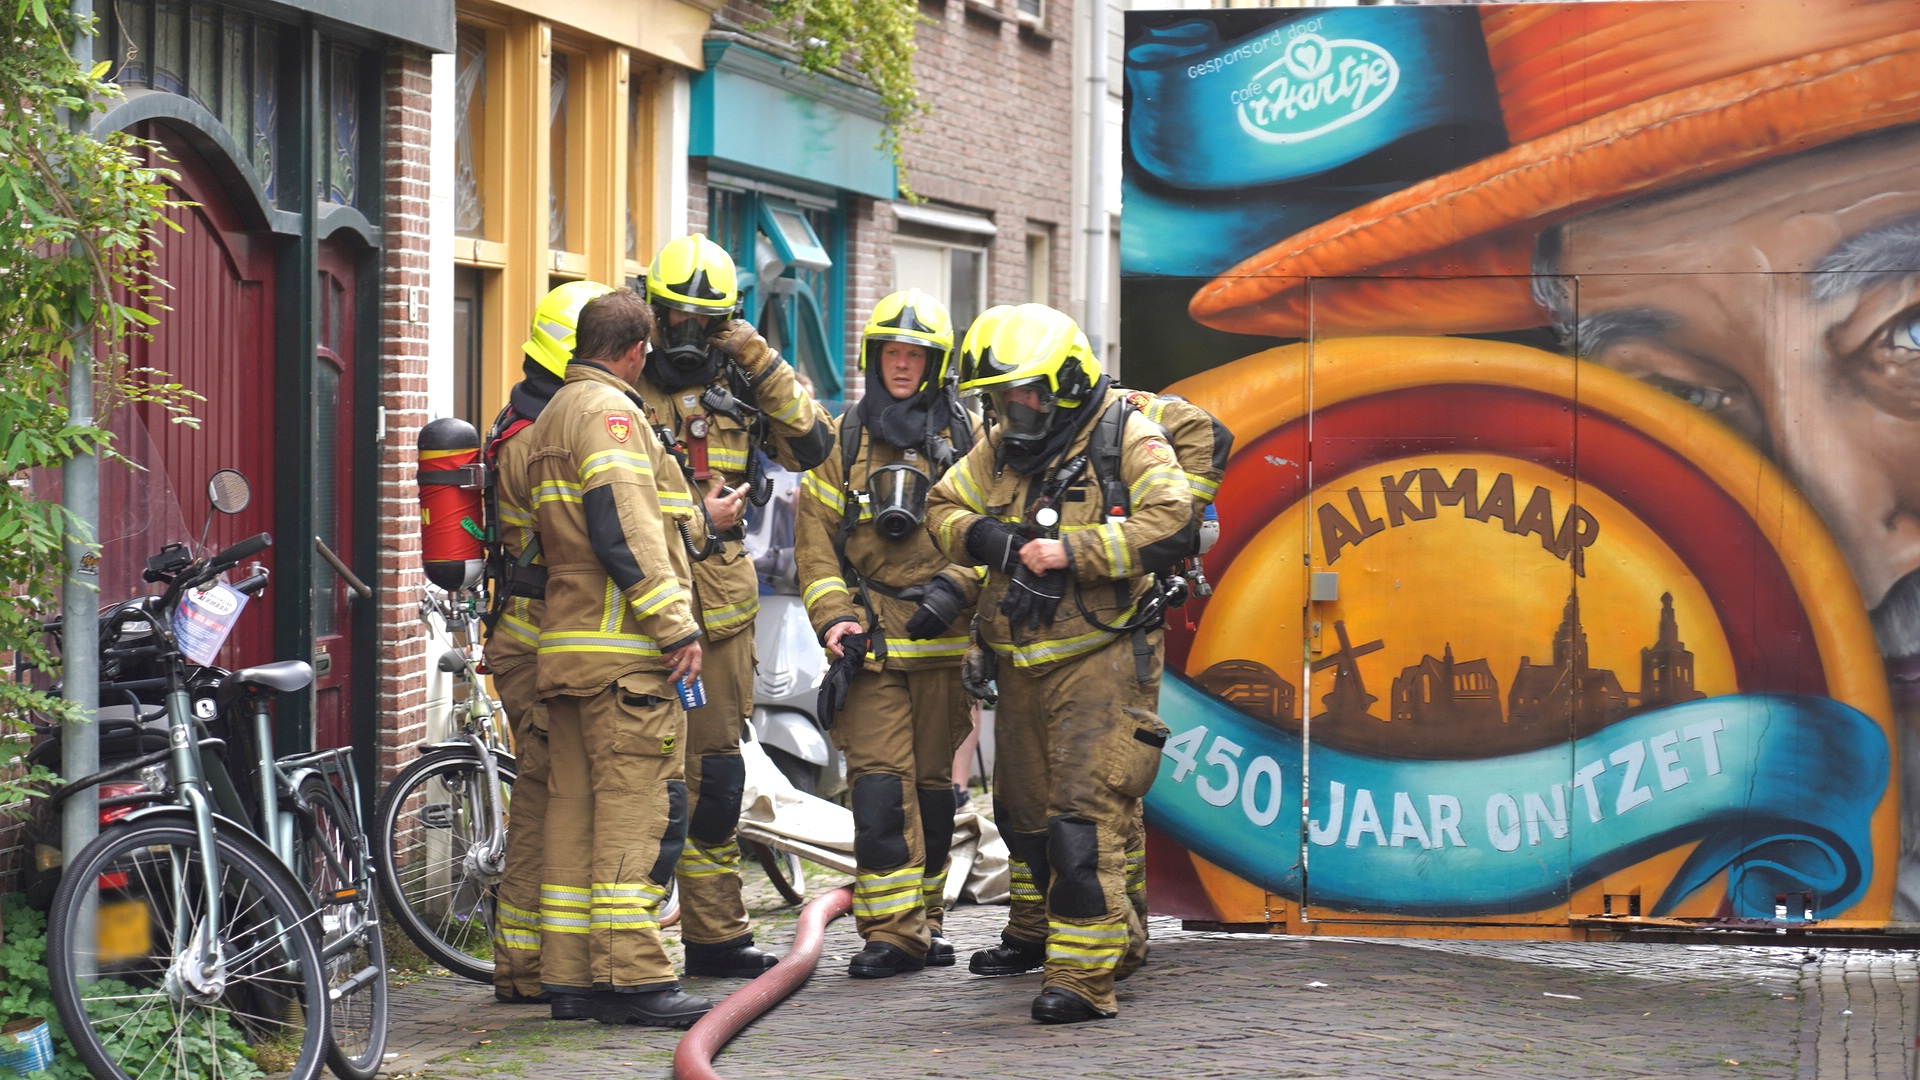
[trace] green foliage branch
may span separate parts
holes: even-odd
[[[907,180],[903,140],[906,133],[918,130],[930,109],[919,97],[913,69],[916,27],[927,20],[918,11],[917,0],[762,0],[771,17],[749,28],[756,32],[784,26],[802,67],[812,73],[841,77],[847,69],[866,80],[879,95],[884,112],[881,150],[889,153],[896,168],[902,193],[909,199],[915,198]]]
[[[57,610],[64,567],[63,540],[77,525],[59,504],[36,500],[23,479],[29,469],[52,469],[81,454],[111,455],[113,439],[100,423],[74,424],[66,405],[68,368],[83,347],[94,355],[96,416],[129,401],[156,402],[177,421],[192,423],[186,407],[193,395],[157,372],[130,366],[125,346],[157,321],[159,281],[151,276],[154,228],[168,207],[166,173],[146,164],[152,144],[122,132],[93,136],[78,122],[104,111],[121,92],[105,79],[110,63],[82,68],[67,43],[97,33],[97,19],[77,15],[66,0],[0,0],[0,481],[0,596],[0,657],[11,652],[38,670],[56,670],[38,622]],[[53,720],[71,717],[65,701],[0,674],[0,808],[46,789],[51,774],[21,765],[17,735],[35,712]]]

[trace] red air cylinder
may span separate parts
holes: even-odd
[[[432,421],[421,430],[418,441],[418,480],[422,528],[422,556],[429,581],[452,592],[479,583],[484,570],[485,535],[479,434],[470,423],[452,416]]]

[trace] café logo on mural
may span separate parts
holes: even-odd
[[[1280,57],[1232,94],[1241,128],[1261,142],[1284,144],[1304,142],[1353,123],[1375,112],[1391,97],[1400,80],[1399,64],[1385,48],[1367,41],[1350,38],[1329,40],[1308,29],[1319,20],[1312,20],[1289,38]]]

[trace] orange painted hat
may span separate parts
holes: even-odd
[[[1300,337],[1318,335],[1491,332],[1544,325],[1528,284],[1534,246],[1543,229],[1589,209],[1879,130],[1920,122],[1920,5],[1911,0],[1769,0],[1640,3],[1516,5],[1482,11],[1482,25],[1511,145],[1510,149],[1402,189],[1290,237],[1226,271],[1192,297],[1189,313],[1202,324],[1237,333]]]

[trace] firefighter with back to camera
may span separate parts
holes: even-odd
[[[682,993],[660,938],[658,918],[685,840],[688,801],[682,750],[688,724],[675,685],[701,676],[701,633],[694,617],[686,527],[697,511],[678,468],[645,421],[644,405],[631,387],[646,362],[652,315],[643,298],[623,288],[588,302],[580,311],[576,351],[563,384],[527,435],[535,522],[547,570],[546,605],[539,635],[538,692],[545,705],[549,740],[549,797],[540,903],[542,980],[556,1018],[590,1016],[602,1022],[686,1027],[711,1007],[711,1001]]]
[[[493,479],[493,514],[498,536],[487,567],[492,602],[484,657],[505,713],[511,723],[517,770],[504,871],[497,889],[494,967],[495,999],[505,1003],[535,1003],[549,1000],[542,989],[539,908],[548,784],[546,719],[536,697],[538,635],[544,614],[545,566],[537,539],[528,471],[531,442],[525,435],[561,387],[574,351],[579,310],[589,301],[613,290],[604,284],[579,280],[552,289],[536,308],[524,350],[523,379],[515,385],[485,440],[485,454]]]
[[[733,262],[726,251],[702,234],[672,240],[661,249],[647,273],[646,293],[655,315],[654,352],[637,387],[664,434],[677,445],[690,485],[706,507],[693,570],[695,611],[705,638],[705,705],[689,709],[685,755],[689,796],[688,838],[677,869],[688,974],[750,978],[775,964],[776,957],[757,948],[742,898],[736,831],[745,780],[739,744],[753,704],[754,626],[758,605],[758,578],[742,543],[746,502],[763,503],[772,492],[757,455],[763,450],[789,470],[802,473],[826,459],[834,442],[828,415],[799,384],[793,369],[737,311],[740,299]]]
[[[1121,411],[1115,465],[1129,505],[1112,506],[1088,460],[1098,418],[1125,395],[1102,375],[1084,336],[1068,316],[1031,303],[999,314],[960,386],[988,397],[992,418],[988,436],[935,486],[929,498],[927,526],[950,559],[990,571],[980,603],[979,633],[998,661],[996,822],[1047,904],[1043,991],[1031,1004],[1032,1017],[1042,1023],[1076,1022],[1115,1016],[1114,974],[1142,929],[1127,890],[1128,858],[1140,801],[1155,777],[1167,730],[1155,713],[1162,662],[1158,572],[1175,566],[1192,546],[1191,494],[1185,474],[1161,429],[1134,411]]]
[[[952,760],[970,728],[969,706],[959,677],[981,579],[977,569],[957,566],[934,545],[923,524],[927,491],[975,442],[975,430],[951,382],[952,325],[943,304],[915,288],[882,298],[866,323],[860,355],[866,393],[837,422],[838,451],[803,478],[794,551],[810,619],[832,658],[821,697],[820,717],[846,758],[855,828],[856,873],[853,909],[865,947],[849,962],[849,976],[875,979],[954,962],[954,948],[941,933],[948,857],[953,831]]]

